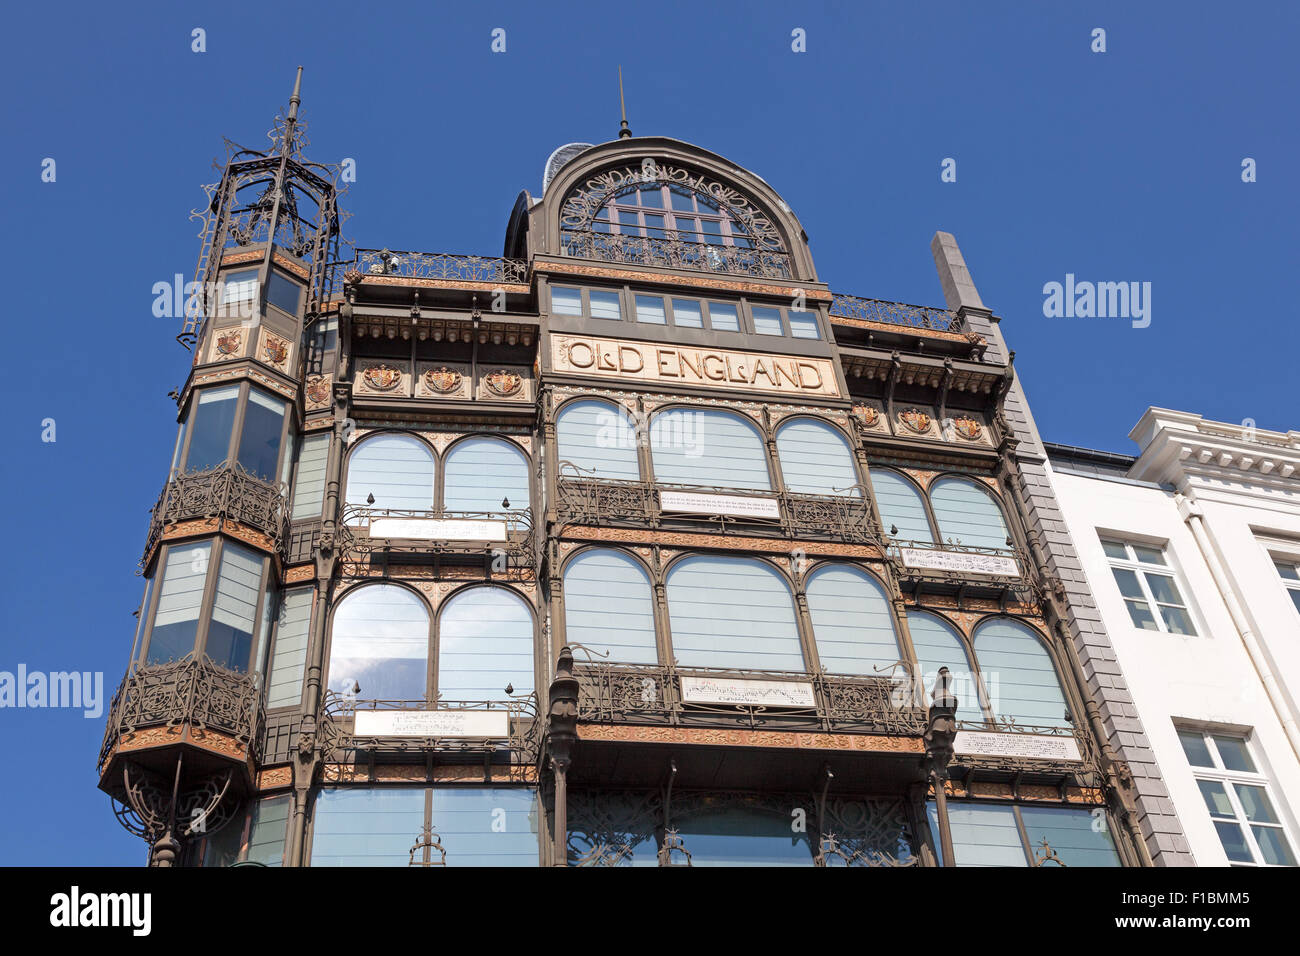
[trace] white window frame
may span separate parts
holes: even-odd
[[[1181,580],[1180,570],[1171,560],[1167,549],[1164,545],[1133,540],[1121,536],[1098,532],[1108,567],[1132,571],[1139,583],[1140,589],[1156,624],[1156,632],[1181,637],[1195,637],[1202,636],[1204,628],[1187,596],[1190,592]],[[1170,578],[1183,603],[1177,605],[1157,601],[1145,576],[1148,572]],[[1169,629],[1160,611],[1160,607],[1179,607],[1187,614],[1192,626],[1192,634],[1180,634]],[[1155,564],[1138,560],[1133,545],[1159,551],[1165,564]],[[1135,630],[1148,631],[1152,629],[1138,626],[1133,620],[1128,605],[1129,598],[1124,595],[1112,572],[1111,581],[1119,596],[1129,623]],[[1124,560],[1105,552],[1105,544],[1123,546],[1127,556]]]
[[[1300,580],[1289,579],[1283,576],[1278,565],[1287,565],[1293,567],[1300,576],[1300,558],[1293,554],[1270,550],[1268,555],[1276,571],[1287,598],[1298,616],[1300,613],[1300,601],[1293,595],[1300,595]]]
[[[1254,862],[1228,861],[1229,865],[1285,868],[1284,864],[1265,863],[1252,828],[1258,826],[1281,830],[1293,856],[1297,855],[1297,846],[1287,822],[1288,814],[1285,806],[1277,799],[1268,776],[1257,768],[1262,765],[1252,741],[1252,735],[1219,729],[1176,725],[1178,733],[1199,734],[1216,767],[1210,768],[1194,765],[1184,752],[1184,758],[1195,779],[1221,783],[1234,813],[1233,821],[1242,831]],[[1279,822],[1275,823],[1263,823],[1249,820],[1233,786],[1226,784],[1239,784],[1257,787],[1264,791]],[[1217,748],[1216,736],[1233,738],[1240,741],[1257,770],[1253,772],[1228,770]],[[1212,815],[1197,784],[1197,796],[1209,817],[1217,839],[1223,844],[1214,823],[1230,821]]]

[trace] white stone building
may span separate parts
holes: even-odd
[[[1300,856],[1300,727],[1300,435],[1207,421],[1194,414],[1150,407],[1130,434],[1141,450],[1136,457],[1048,444],[1049,470],[1065,521],[1195,862],[1199,866],[1295,864]]]

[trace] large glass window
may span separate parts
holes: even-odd
[[[328,433],[316,433],[303,438],[299,452],[293,490],[292,521],[321,518],[326,478],[330,437]]]
[[[674,564],[666,579],[673,652],[678,662],[684,666],[793,671],[805,669],[790,590],[782,576],[764,562],[751,559],[700,555],[686,558]]]
[[[426,821],[426,791],[422,789],[326,788],[320,791],[314,803],[311,866],[409,866],[411,849],[419,840]]]
[[[1290,559],[1275,559],[1275,566],[1282,581],[1287,594],[1298,612],[1300,612],[1300,563]]]
[[[1167,563],[1164,552],[1157,547],[1114,540],[1103,539],[1102,544],[1121,594],[1134,626],[1143,629],[1192,636],[1197,635],[1192,619],[1172,570]]]
[[[275,632],[275,639],[268,680],[266,706],[272,708],[297,705],[301,702],[304,671],[306,660],[313,589],[309,587],[286,591],[280,603]]]
[[[931,530],[924,500],[921,493],[913,483],[897,473],[883,469],[871,469],[870,482],[880,514],[884,531],[892,537],[905,541],[924,542],[934,542]]]
[[[1107,825],[1098,826],[1097,810],[1069,808],[982,804],[949,801],[947,807],[956,866],[965,867],[1017,867],[1062,865],[1074,867],[1118,867],[1120,863]],[[937,808],[932,801],[927,810],[934,845],[942,858]]]
[[[722,809],[686,814],[674,822],[693,866],[741,867],[746,866],[812,866],[814,852],[806,828],[795,828],[794,817],[758,810],[733,807]]]
[[[268,284],[267,295],[267,302],[284,312],[296,317],[302,290],[302,285],[287,278],[272,269]]]
[[[514,695],[532,693],[535,680],[533,617],[527,604],[510,589],[488,586],[471,588],[455,595],[441,610],[438,638],[438,696],[446,701],[498,701],[507,699],[507,686]]]
[[[902,659],[885,590],[874,577],[856,568],[842,565],[827,565],[818,569],[809,577],[806,588],[807,601],[821,666],[827,673],[861,675],[889,674],[890,666]]]
[[[268,481],[275,480],[279,464],[286,406],[283,401],[271,397],[255,389],[250,389],[238,451],[238,461],[243,468],[251,474]]]
[[[1272,798],[1270,780],[1258,769],[1246,737],[1230,733],[1188,729],[1179,731],[1178,735],[1229,863],[1233,865],[1297,866],[1293,843]]]
[[[1008,549],[1008,532],[1000,509],[984,486],[974,480],[946,475],[935,481],[930,488],[930,498],[941,541],[970,547]]]
[[[852,450],[842,433],[828,423],[806,418],[798,418],[783,423],[776,433],[776,443],[786,490],[797,493],[827,495],[855,495],[859,493],[855,486],[858,482]]]
[[[426,700],[428,684],[429,617],[426,604],[409,590],[393,585],[376,584],[363,586],[345,595],[334,613],[329,665],[329,690],[348,695],[359,684],[358,698],[368,700]]]
[[[247,397],[240,417],[240,397],[246,386],[233,385],[197,391],[180,436],[174,463],[183,472],[205,471],[235,458],[247,472],[267,481],[276,481],[280,470],[281,454],[286,428],[287,403],[252,387],[247,387]]]
[[[606,401],[582,400],[564,405],[557,418],[558,459],[576,466],[581,476],[607,479],[636,480],[640,477],[635,427],[626,413]]]
[[[606,549],[583,551],[565,566],[563,588],[567,643],[582,645],[590,650],[598,661],[605,660],[616,663],[654,664],[658,661],[651,586],[648,575],[637,561],[625,553]]]
[[[146,664],[160,664],[181,659],[195,650],[198,629],[211,551],[211,541],[192,545],[173,545],[168,548],[163,566],[158,602],[148,643]]]
[[[984,718],[977,684],[961,638],[953,627],[935,615],[919,611],[910,611],[907,616],[908,626],[920,669],[920,677],[925,702],[929,702],[941,668],[948,668],[951,679],[950,689],[958,701],[957,720],[982,722]]]
[[[229,458],[231,436],[237,410],[240,386],[230,386],[214,389],[203,390],[198,393],[189,418],[190,438],[188,452],[185,456],[184,470],[190,472],[207,470],[223,463]]]
[[[237,671],[247,671],[251,654],[259,601],[262,593],[261,584],[264,559],[260,554],[227,541],[222,546],[221,560],[211,618],[205,642],[205,654],[220,666]]]
[[[1061,686],[1049,654],[1034,631],[1020,622],[996,617],[981,624],[974,631],[974,650],[982,681],[988,696],[990,710],[997,721],[1012,718],[1017,724],[1033,726],[1070,727],[1070,722],[1065,718],[1066,706]]]
[[[390,433],[382,433],[362,440],[353,451],[348,462],[346,501],[348,505],[366,506],[369,496],[374,495],[374,508],[401,510],[432,510],[434,506],[434,457],[428,446],[413,436]]]
[[[652,455],[656,481],[661,483],[715,486],[737,489],[769,490],[771,486],[764,444],[758,429],[739,415],[715,409],[678,407],[668,409],[656,415],[651,424]]]
[[[203,867],[225,867],[239,862],[258,863],[270,867],[283,866],[285,840],[291,807],[291,797],[286,795],[252,801],[247,812],[229,823],[203,842]]]
[[[444,467],[444,507],[446,511],[491,512],[528,508],[530,503],[528,458],[513,443],[500,439],[484,437],[472,437],[458,442],[450,448]]]

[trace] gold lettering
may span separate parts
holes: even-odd
[[[711,371],[708,364],[711,359],[716,362],[721,366],[724,364],[723,359],[720,355],[713,353],[707,353],[702,356],[701,363],[705,377],[715,381],[721,381],[725,380],[725,369],[719,368],[715,374]]]
[[[806,362],[798,362],[797,365],[799,371],[800,381],[800,387],[807,389],[819,389],[822,385],[822,377],[819,369],[813,364]],[[803,374],[805,370],[811,371],[815,377],[815,382],[812,384],[805,383]]]
[[[569,361],[574,367],[581,368],[587,368],[591,367],[595,359],[595,354],[593,349],[588,343],[582,342],[574,342],[569,348]],[[578,356],[578,348],[585,350],[585,360],[580,360]]]
[[[619,347],[619,364],[620,370],[629,373],[636,373],[642,371],[644,367],[644,359],[639,349],[633,346],[623,345]],[[631,355],[636,361],[635,367],[631,367],[627,361],[626,353],[631,353]]]
[[[673,349],[657,349],[658,366],[660,375],[674,377],[678,375],[678,372],[672,369],[673,359],[678,355]]]

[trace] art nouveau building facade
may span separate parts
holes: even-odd
[[[1058,446],[1051,449],[1052,478],[1068,525],[1197,866],[1297,865],[1295,794],[1300,792],[1300,734],[1297,730],[1297,676],[1300,672],[1300,447],[1300,432],[1281,433],[1203,420],[1199,415],[1149,408],[1130,435],[1141,448],[1136,458]]]
[[[1073,556],[1037,529],[1052,504],[1026,408],[993,316],[980,302],[950,235],[936,236],[935,255],[951,308],[931,309],[840,295],[819,280],[800,222],[765,180],[701,148],[658,136],[565,147],[550,157],[541,194],[518,196],[500,259],[339,248],[336,181],[300,155],[296,93],[269,152],[234,151],[213,194],[198,274],[206,289],[182,334],[195,359],[179,403],[180,437],[141,565],[147,584],[130,670],[114,703],[99,769],[124,823],[148,839],[153,864],[826,865],[1145,865],[1172,851],[1139,768],[1152,760],[1141,741],[1123,740],[1103,639],[1081,637],[1058,569]]]

